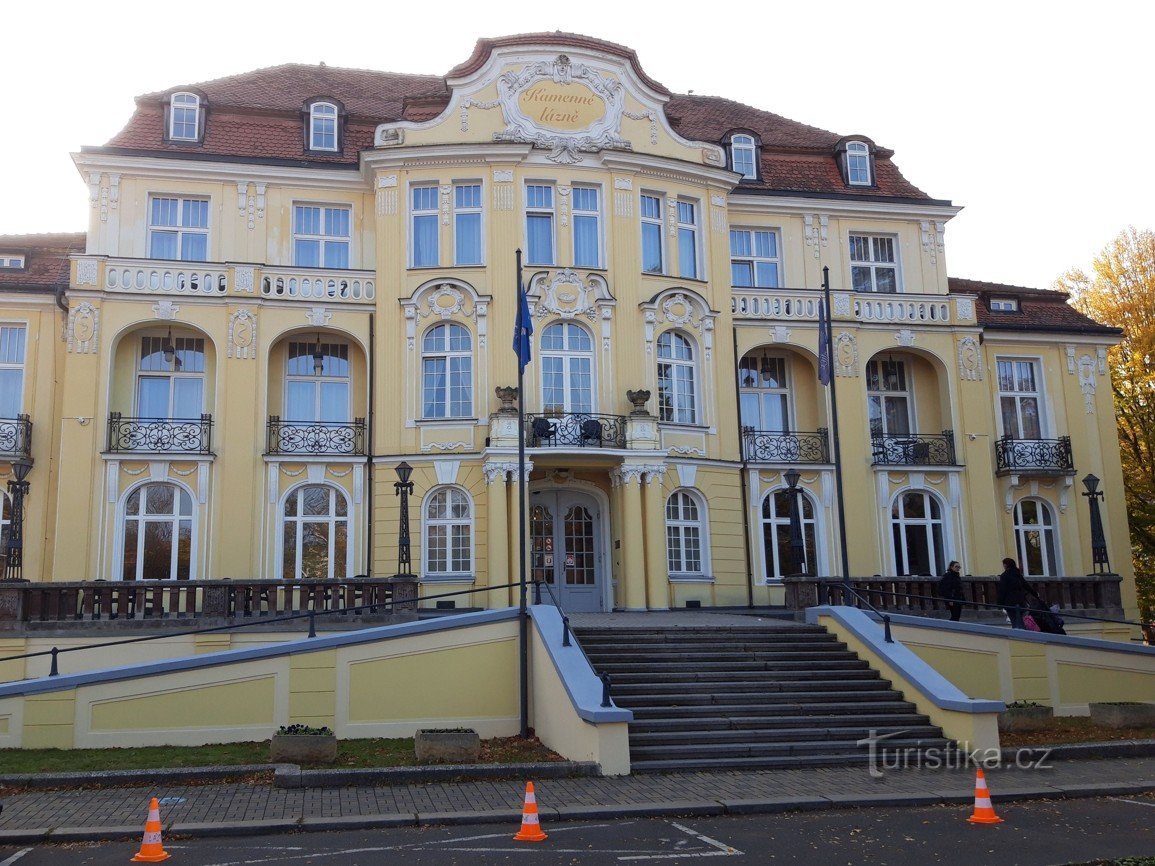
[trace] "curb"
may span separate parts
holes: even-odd
[[[0,775],[0,786],[31,789],[65,787],[84,788],[119,787],[158,784],[187,784],[264,774],[276,774],[289,765],[275,764],[239,765],[224,767],[162,768],[143,770],[118,770],[94,772],[84,772],[9,774]]]

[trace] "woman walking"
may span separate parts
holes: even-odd
[[[954,622],[960,621],[964,598],[963,587],[961,577],[961,564],[956,561],[951,561],[947,570],[940,579],[938,583],[938,594],[945,602],[950,615],[950,620]]]
[[[1011,558],[1005,558],[1001,561],[1005,569],[999,576],[997,595],[998,604],[1004,608],[1011,622],[1013,628],[1024,629],[1023,615],[1028,595],[1038,599],[1038,595],[1031,585],[1027,582],[1015,560]]]

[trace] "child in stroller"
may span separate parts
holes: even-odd
[[[1066,633],[1063,627],[1064,621],[1056,612],[1057,608],[1048,608],[1045,602],[1036,597],[1029,597],[1026,604],[1027,610],[1038,626],[1040,631],[1046,633],[1065,635]]]

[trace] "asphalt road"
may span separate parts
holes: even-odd
[[[733,863],[802,864],[809,866],[924,866],[1054,866],[1104,858],[1155,854],[1155,797],[1146,796],[1020,803],[997,806],[1003,825],[973,826],[966,822],[969,807],[878,808],[703,819],[648,819],[554,824],[545,828],[550,838],[537,844],[512,842],[516,826],[435,827],[214,839],[165,839],[172,866],[263,866],[378,866],[392,864],[424,866],[485,866],[489,864],[525,864],[529,866],[589,866],[734,857]],[[57,866],[62,863],[90,866],[125,864],[137,850],[137,844],[45,845],[29,848],[0,847],[0,866]]]

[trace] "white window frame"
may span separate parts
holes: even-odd
[[[641,235],[642,273],[649,274],[665,274],[667,268],[666,235],[664,213],[665,215],[665,197],[658,193],[644,191],[640,194],[639,209],[641,228]],[[659,265],[657,269],[649,269],[645,268],[646,230],[646,225],[656,227],[656,233],[658,248]],[[657,209],[656,216],[645,214],[645,199],[649,199],[656,203]]]
[[[847,184],[854,186],[869,186],[873,185],[870,154],[870,148],[866,143],[859,141],[847,142],[845,154]]]
[[[708,510],[705,498],[697,489],[683,487],[675,490],[667,498],[664,511],[665,517],[668,577],[672,581],[692,581],[713,580],[710,559]],[[686,569],[686,540],[691,531],[696,531],[698,550],[698,569]],[[684,508],[678,507],[676,516],[671,516],[670,509],[676,498],[685,498],[695,507],[697,515],[695,519],[684,518]],[[676,546],[670,543],[675,537],[678,541]],[[675,564],[682,567],[674,568]]]
[[[196,142],[200,140],[201,108],[201,99],[197,94],[186,92],[178,92],[171,94],[169,100],[169,112],[168,139],[172,141],[187,141]],[[178,123],[182,126],[189,124],[184,114],[191,111],[193,116],[192,125],[192,135],[177,134]],[[182,118],[178,122],[178,111]]]
[[[135,374],[133,385],[133,398],[136,417],[163,420],[173,420],[200,421],[200,415],[206,412],[209,356],[208,349],[210,341],[199,335],[162,335],[158,332],[137,333]],[[168,379],[168,414],[163,416],[144,415],[141,406],[141,379]],[[181,379],[200,380],[201,407],[194,415],[173,415],[176,392],[176,382]],[[161,342],[157,347],[159,351],[164,342],[170,339],[173,347],[173,360],[169,362],[167,370],[143,370],[145,354],[144,339]],[[202,355],[204,370],[184,370],[180,362],[180,350],[187,348]]]
[[[1049,502],[1039,497],[1032,496],[1021,499],[1015,503],[1012,516],[1018,561],[1025,577],[1054,577],[1062,574],[1061,565],[1061,547],[1056,512]],[[1036,573],[1031,568],[1026,549],[1029,533],[1039,533],[1041,541],[1040,551],[1043,561],[1043,571]],[[1044,512],[1049,519],[1049,523],[1026,523],[1023,518],[1022,505],[1028,502],[1035,503],[1037,514]],[[1048,551],[1048,534],[1050,547]]]
[[[13,404],[16,408],[12,415],[0,416],[6,418],[16,418],[22,413],[24,405],[28,329],[25,323],[0,322],[0,373],[18,371],[19,383]],[[7,394],[0,403],[7,402]],[[4,378],[0,378],[1,384]]]
[[[484,186],[480,180],[476,181],[461,181],[454,184],[453,194],[454,198],[454,265],[459,266],[484,266],[485,255]],[[460,217],[477,215],[477,225],[478,261],[462,261],[459,255],[459,248],[458,241],[461,234]],[[459,191],[466,188],[476,188],[478,195],[476,205],[464,205],[460,203]]]
[[[350,268],[353,262],[353,213],[351,205],[295,201],[292,206],[292,259],[295,267],[315,267],[319,269],[342,270]],[[299,240],[318,242],[319,264],[315,266],[302,265],[297,262],[296,245]],[[315,234],[302,231],[298,221],[300,208],[317,208],[320,212],[321,231]],[[344,211],[348,217],[349,234],[345,235],[337,235],[330,232],[330,218],[329,211]],[[346,268],[325,265],[326,253],[329,245],[343,245],[346,249]]]
[[[289,385],[294,382],[301,382],[315,386],[313,395],[314,407],[310,418],[299,418],[283,415],[282,420],[288,423],[324,423],[322,409],[321,384],[344,384],[346,391],[346,403],[349,409],[345,418],[329,421],[329,423],[346,423],[351,420],[352,410],[352,369],[350,359],[350,345],[327,334],[327,340],[290,339],[285,347],[285,373],[283,406],[287,412],[289,404]],[[292,348],[296,345],[308,350],[309,356],[319,345],[322,356],[322,371],[319,376],[315,372],[308,374],[291,373],[289,368],[292,361]],[[327,362],[331,359],[335,359],[344,363],[346,375],[336,375],[326,371]]]
[[[277,514],[278,528],[276,536],[278,542],[275,572],[281,580],[306,579],[300,577],[303,548],[303,527],[305,523],[327,523],[329,527],[328,540],[329,549],[328,564],[328,574],[322,580],[339,580],[351,578],[354,573],[353,559],[355,548],[353,510],[353,504],[346,491],[336,485],[324,482],[318,483],[307,482],[290,488],[281,499]],[[329,515],[304,515],[301,494],[304,490],[315,487],[329,490]],[[335,565],[336,530],[339,523],[345,524],[345,577],[337,577]],[[293,574],[286,574],[284,561],[286,533],[291,523],[295,539],[295,552]],[[284,513],[291,497],[297,497],[297,516],[289,517]],[[336,513],[338,500],[344,501],[346,514],[342,517]]]
[[[525,210],[526,264],[535,265],[555,266],[557,262],[557,220],[556,216],[557,192],[555,184],[547,182],[527,182],[524,189],[525,199]],[[548,260],[537,260],[533,258],[534,251],[530,242],[531,235],[529,227],[531,215],[538,218],[548,218],[550,230],[549,236],[550,242],[550,250]],[[539,204],[531,206],[530,201],[531,190],[541,188],[549,191],[549,207]]]
[[[786,353],[774,352],[762,347],[746,353],[739,361],[739,414],[744,428],[746,419],[742,414],[743,398],[749,395],[757,398],[758,406],[759,424],[753,428],[758,431],[785,434],[797,431],[793,389],[791,356]],[[784,400],[786,419],[782,429],[777,431],[763,422],[763,398],[767,395],[773,395]],[[773,387],[763,384],[762,367],[766,361],[781,363],[783,385]],[[747,362],[761,361],[755,369]],[[753,384],[747,382],[747,376],[753,376]]]
[[[589,184],[575,184],[571,190],[571,254],[574,267],[600,269],[605,267],[604,241],[602,211],[604,199],[601,186]],[[595,259],[594,263],[584,262],[578,263],[577,248],[579,220],[592,220],[595,234]],[[597,204],[593,210],[578,207],[579,193],[588,192],[593,193]]]
[[[734,172],[741,174],[742,178],[756,180],[758,176],[757,144],[753,136],[746,133],[735,133],[730,138],[731,166]],[[749,155],[749,171],[744,170],[745,159],[741,168],[739,162],[739,152]]]
[[[473,351],[474,344],[472,332],[461,323],[449,321],[436,324],[427,329],[421,336],[420,421],[437,421],[455,419],[473,418],[473,378],[474,374]],[[463,414],[452,413],[452,378],[450,370],[453,359],[467,359],[468,404]],[[440,359],[445,362],[444,381],[440,387],[437,403],[444,409],[442,414],[426,414],[427,394],[433,386],[427,380],[426,361]],[[459,329],[468,339],[469,349],[452,349],[449,342],[455,329]],[[440,347],[427,348],[427,341],[436,333],[443,334]]]
[[[778,230],[764,227],[742,227],[730,229],[731,286],[735,288],[780,288],[782,284],[782,268],[781,239]],[[734,265],[739,263],[748,264],[751,274],[751,285],[738,287],[733,278]],[[771,256],[757,255],[756,235],[767,234],[772,238],[775,255]],[[759,264],[773,265],[775,270],[775,278],[773,286],[759,283]],[[742,234],[747,235],[749,254],[741,255],[734,252],[734,237]]]
[[[1019,312],[1019,303],[1017,298],[1009,297],[993,297],[989,299],[988,308],[993,312]]]
[[[657,339],[656,360],[658,367],[658,392],[659,420],[664,423],[691,425],[701,425],[701,395],[697,345],[687,334],[677,330],[666,330]],[[679,409],[679,399],[682,395],[678,377],[674,373],[677,368],[689,368],[692,392],[688,419]],[[668,338],[672,343],[675,337],[684,341],[690,352],[691,358],[663,357],[663,342]],[[662,379],[660,368],[664,363],[671,366],[669,411],[663,404],[662,397]]]
[[[542,414],[554,416],[561,414],[580,412],[593,414],[597,412],[597,379],[595,342],[592,334],[583,326],[574,322],[561,320],[553,322],[543,328],[539,339],[541,398]],[[573,372],[571,361],[584,358],[589,361],[590,387],[590,407],[586,409],[575,409],[572,402],[573,390]],[[546,377],[545,358],[556,358],[562,361],[563,402],[561,407],[546,402]],[[559,349],[548,348],[544,346],[546,334],[556,328],[563,331],[563,348]],[[571,335],[575,330],[584,335],[589,344],[589,350],[571,348]]]
[[[998,428],[1001,436],[1023,441],[1029,441],[1035,437],[1020,436],[1023,427],[1022,398],[1035,398],[1038,416],[1039,439],[1047,439],[1050,428],[1045,391],[1044,370],[1041,358],[1033,356],[1007,356],[1001,355],[995,357],[996,412]],[[1032,369],[1035,387],[1034,391],[1020,390],[1017,387],[1019,379],[1016,371],[1012,368],[1013,383],[1015,387],[1011,390],[1004,390],[1002,386],[1001,364],[1029,364]],[[1015,400],[1015,413],[1019,431],[1008,431],[1005,426],[1002,405],[1004,397]]]
[[[26,257],[22,255],[1,254],[0,257],[0,269],[22,269],[25,267]]]
[[[848,236],[848,245],[851,273],[851,285],[854,286],[854,270],[859,269],[868,270],[870,278],[870,289],[854,289],[855,291],[888,294],[893,294],[883,289],[879,289],[879,271],[891,270],[894,272],[894,294],[902,291],[902,272],[898,236],[885,234],[872,234],[860,232],[850,232]],[[856,244],[856,240],[864,241],[864,245],[868,254],[867,258],[856,257],[860,244]],[[893,260],[885,259],[885,250],[888,246]]]
[[[678,276],[687,279],[702,280],[703,276],[700,228],[701,202],[697,200],[679,198],[676,202],[676,206],[678,261]],[[692,273],[683,273],[683,253],[685,249],[687,234],[693,255],[693,264]],[[691,209],[692,221],[685,221],[684,215],[686,206]]]
[[[409,188],[410,234],[410,268],[422,268],[439,267],[441,259],[440,216],[439,206],[440,196],[439,185],[435,183],[414,183]],[[434,228],[433,237],[434,248],[431,256],[423,257],[419,262],[418,231],[418,220],[431,221]],[[424,197],[432,198],[431,205],[427,200],[419,208],[417,200],[419,194],[432,194]]]
[[[778,514],[775,496],[781,493],[789,493],[789,488],[780,486],[766,492],[759,504],[757,514],[763,564],[763,585],[779,584],[786,575],[782,574],[783,569],[778,550],[777,537],[777,527],[784,527],[789,531],[789,512]],[[804,545],[803,550],[805,572],[809,575],[821,574],[820,547],[822,539],[819,520],[820,510],[817,501],[807,490],[800,488],[799,514]],[[813,527],[813,552],[806,550],[807,527]],[[774,542],[770,550],[766,547],[766,528],[772,526]],[[769,502],[772,515],[768,518],[765,512]],[[810,505],[810,518],[805,517],[806,505]]]
[[[871,436],[886,438],[917,435],[917,414],[915,410],[911,359],[905,356],[895,357],[878,355],[868,360],[865,372],[865,380],[867,396],[867,421],[870,426],[870,405],[872,399],[877,398],[881,409],[880,430],[870,429]],[[907,431],[891,431],[887,429],[887,401],[898,399],[904,399],[906,407]],[[881,368],[883,363],[893,363],[899,365],[905,389],[889,389],[885,387],[885,370]],[[871,389],[870,364],[876,365],[879,370],[877,378],[883,387]]]
[[[198,196],[188,196],[161,194],[153,194],[148,197],[148,229],[147,246],[148,257],[155,260],[196,262],[210,260],[210,237],[212,210],[212,203],[210,198]],[[153,254],[154,235],[163,234],[176,234],[177,243],[176,256],[169,259],[161,259]],[[176,223],[171,225],[153,223],[155,203],[163,201],[176,202]],[[185,226],[185,205],[189,202],[205,203],[205,226]],[[184,259],[186,237],[199,236],[204,239],[205,255],[203,259]]]
[[[931,562],[928,576],[936,577],[942,574],[951,560],[951,541],[947,516],[949,511],[942,499],[933,491],[923,488],[908,487],[896,493],[887,512],[887,533],[890,543],[889,545],[896,575],[900,574],[900,553],[896,546],[894,535],[895,525],[899,527],[898,542],[901,546],[901,559],[908,564],[910,560],[904,528],[908,526],[922,526],[930,545],[929,550]],[[904,514],[896,517],[895,510],[902,510],[902,498],[911,494],[922,495],[927,502],[937,506],[938,518],[933,517],[931,508],[927,509],[928,516],[907,518]],[[938,525],[942,549],[941,561],[937,561],[938,553],[934,546],[934,527]],[[913,574],[907,570],[904,576]]]
[[[422,580],[452,582],[473,581],[476,569],[475,558],[475,543],[477,535],[476,520],[476,506],[470,493],[461,486],[449,484],[432,487],[423,499],[420,512],[421,530]],[[444,493],[449,499],[447,505],[451,506],[453,495],[457,494],[464,499],[468,512],[466,518],[432,518],[428,516],[429,508],[435,497]],[[431,566],[430,528],[442,525],[446,530],[446,571],[432,571]],[[467,526],[468,533],[463,546],[467,566],[466,570],[453,570],[454,558],[452,526]]]
[[[338,152],[340,146],[339,122],[340,110],[336,104],[326,101],[319,101],[309,106],[309,150],[316,151]],[[330,134],[332,138],[332,145],[318,144],[318,136],[324,137]],[[330,121],[332,125],[331,133],[325,131],[320,125]],[[323,108],[329,110],[323,112]]]
[[[112,579],[119,582],[133,582],[140,581],[144,564],[145,524],[150,523],[167,523],[174,524],[185,519],[190,520],[190,538],[188,580],[198,579],[198,537],[199,527],[197,498],[191,489],[182,483],[170,478],[157,481],[149,480],[133,485],[124,492],[117,507],[116,554]],[[175,490],[173,513],[168,515],[146,515],[147,487],[161,485],[172,486]],[[131,520],[137,523],[135,574],[131,580],[124,581],[125,547],[127,543],[127,524]],[[179,550],[178,533],[173,533],[168,577],[163,579],[177,581]],[[139,512],[135,515],[128,515],[127,510],[128,501],[134,492],[139,492]],[[181,495],[188,496],[190,507],[188,515],[180,514]]]

